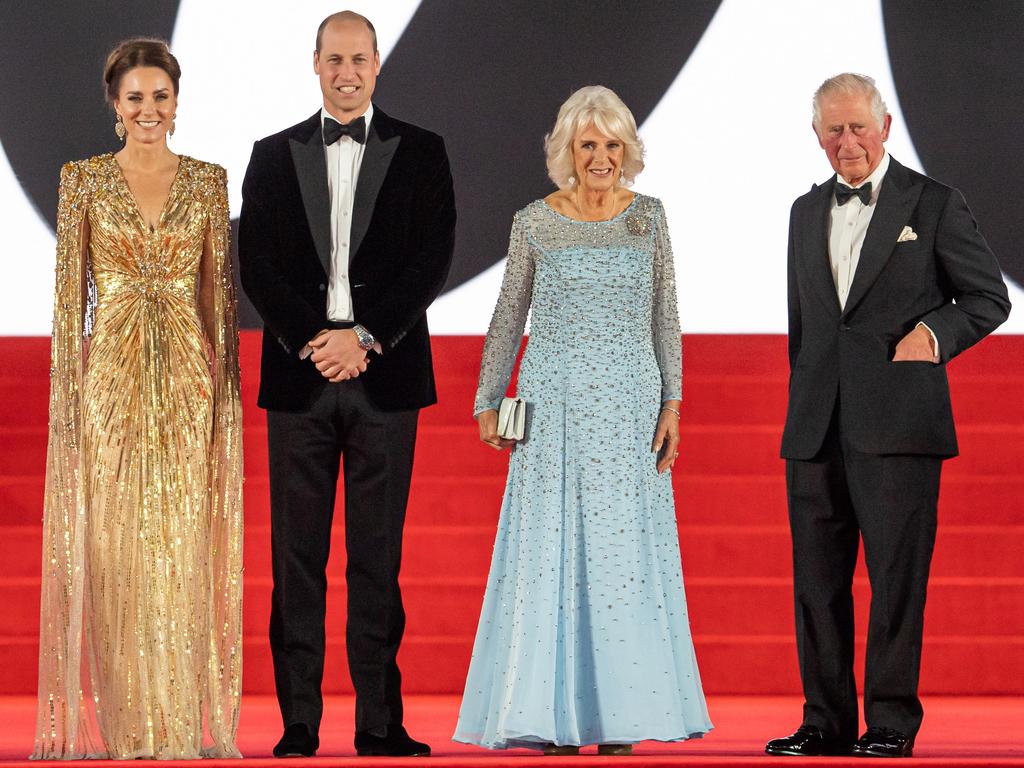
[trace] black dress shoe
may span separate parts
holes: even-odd
[[[834,756],[850,754],[850,746],[849,742],[827,735],[817,726],[803,725],[790,736],[774,739],[768,742],[765,748],[766,753],[772,755],[817,756]]]
[[[311,728],[306,723],[294,723],[286,727],[282,737],[273,750],[274,757],[279,758],[302,757],[311,757],[315,755],[319,745],[318,735],[314,734]]]
[[[870,727],[866,732],[853,746],[851,754],[860,757],[911,757],[913,752],[914,740],[903,733],[893,729],[882,727]]]
[[[389,725],[382,729],[385,735],[379,735],[369,731],[356,731],[354,744],[358,756],[392,756],[397,757],[420,756],[429,756],[431,752],[429,745],[413,740],[401,725]]]

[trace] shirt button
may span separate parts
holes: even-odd
[[[854,223],[855,222],[852,221],[848,222],[848,226],[852,227],[853,225],[854,227]]]

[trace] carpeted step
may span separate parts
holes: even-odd
[[[682,421],[684,426],[722,423],[743,424],[781,424],[785,417],[788,386],[786,377],[767,378],[705,374],[694,374],[686,377]],[[959,425],[982,423],[1019,423],[1024,421],[1024,379],[1015,376],[951,374],[954,411]],[[473,429],[472,411],[477,381],[475,376],[442,376],[438,378],[439,403],[421,411],[421,426],[464,426]],[[19,407],[0,410],[0,428],[45,424],[49,398],[48,381],[44,378],[27,387],[25,379],[0,374],[0,402],[17,403]],[[256,382],[247,379],[243,391],[243,413],[245,426],[265,427],[265,412],[256,406]]]
[[[697,635],[694,639],[704,689],[707,694],[794,694],[800,691],[795,645],[791,635]],[[924,648],[920,690],[923,695],[952,694],[969,688],[973,695],[999,694],[1024,695],[1024,639],[1007,637],[971,637],[927,637]],[[463,689],[474,637],[443,637],[406,633],[399,656],[405,693],[460,693]],[[36,689],[38,661],[36,638],[0,638],[0,665],[5,671],[5,688],[9,694],[32,695]],[[246,637],[243,646],[243,687],[247,694],[273,694],[274,684],[269,644],[264,632]],[[351,693],[352,689],[347,670],[343,636],[335,630],[328,633],[324,685],[325,694]],[[864,640],[857,640],[857,679],[863,679]]]
[[[765,525],[786,524],[785,480],[782,471],[765,475],[687,474],[677,471],[674,481],[678,519],[682,525],[715,523]],[[505,474],[484,475],[472,477],[429,477],[414,475],[407,520],[412,524],[465,525],[495,525],[505,484]],[[943,477],[940,498],[940,531],[944,525],[1024,524],[1024,476],[949,475]],[[38,525],[42,518],[43,474],[0,476],[0,530],[5,525]],[[267,476],[248,477],[244,488],[246,522],[257,525],[269,524],[269,486]],[[343,508],[343,494],[339,488],[338,516]]]
[[[725,525],[683,524],[680,529],[682,560],[687,576],[787,577],[791,575],[790,535],[787,526]],[[445,578],[486,575],[489,568],[495,532],[495,525],[455,526],[409,524],[405,528],[402,573],[408,577]],[[978,577],[1024,577],[1024,561],[1019,556],[1024,550],[1024,526],[992,525],[964,526],[945,525],[940,527],[931,573],[933,578],[949,576]],[[6,558],[2,577],[33,577],[39,575],[41,534],[38,526],[4,527]],[[248,524],[245,529],[245,569],[250,573],[265,574],[271,571],[270,526]],[[331,578],[340,578],[344,571],[344,526],[340,522],[334,527],[331,544],[333,555],[327,571]]]
[[[772,426],[728,425],[693,425],[681,433],[680,458],[676,471],[682,474],[767,474],[784,471],[779,455],[781,429]],[[423,426],[419,432],[414,472],[419,475],[455,477],[504,474],[508,456],[480,443],[477,433],[469,427]],[[1024,475],[1024,425],[966,425],[958,430],[961,456],[947,462],[943,472],[948,475],[977,474]],[[45,464],[46,430],[43,426],[6,428],[0,432],[0,465],[8,475],[32,474]],[[245,432],[245,469],[248,477],[267,473],[266,429],[251,426]]]
[[[787,634],[793,631],[791,580],[780,577],[689,577],[685,578],[691,626],[696,633],[733,634],[740,635],[752,633]],[[925,630],[931,635],[1024,635],[1024,578],[939,577],[930,580]],[[408,577],[401,579],[409,632],[442,635],[472,635],[476,629],[484,588],[483,576],[443,580],[425,577]],[[7,578],[0,582],[0,604],[6,605],[7,633],[14,636],[33,636],[38,630],[38,582],[36,578]],[[269,619],[271,587],[270,578],[254,577],[246,580],[244,623],[247,633],[263,632]],[[334,578],[328,598],[328,612],[340,623],[345,613],[345,592],[342,578]],[[858,578],[854,592],[862,629],[865,625],[870,592],[866,579]]]

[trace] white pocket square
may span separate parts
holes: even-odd
[[[900,243],[909,241],[913,241],[917,239],[917,235],[910,226],[904,226],[896,242]]]

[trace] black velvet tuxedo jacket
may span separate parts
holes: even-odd
[[[793,202],[790,222],[788,264],[789,354],[791,372],[788,410],[782,443],[783,458],[810,459],[818,452],[831,420],[838,397],[842,435],[858,451],[871,454],[957,455],[957,447],[945,363],[990,333],[1007,318],[1010,305],[1000,270],[960,192],[906,168],[891,158],[865,238],[845,309],[840,308],[829,262],[828,234],[835,176]],[[892,362],[896,344],[921,321],[937,335],[941,362]],[[897,242],[905,225],[912,228],[918,239]]]
[[[426,310],[440,292],[447,277],[453,253],[456,214],[450,166],[442,137],[391,117],[375,106],[357,182],[351,227],[349,277],[356,321],[368,329],[382,345],[383,355],[375,356],[363,378],[372,402],[384,410],[418,409],[436,402]],[[286,411],[304,410],[327,383],[309,359],[301,360],[298,353],[320,330],[334,326],[326,317],[331,253],[331,206],[319,111],[309,119],[255,143],[243,184],[243,203],[239,227],[239,256],[242,285],[264,321],[259,406]]]

